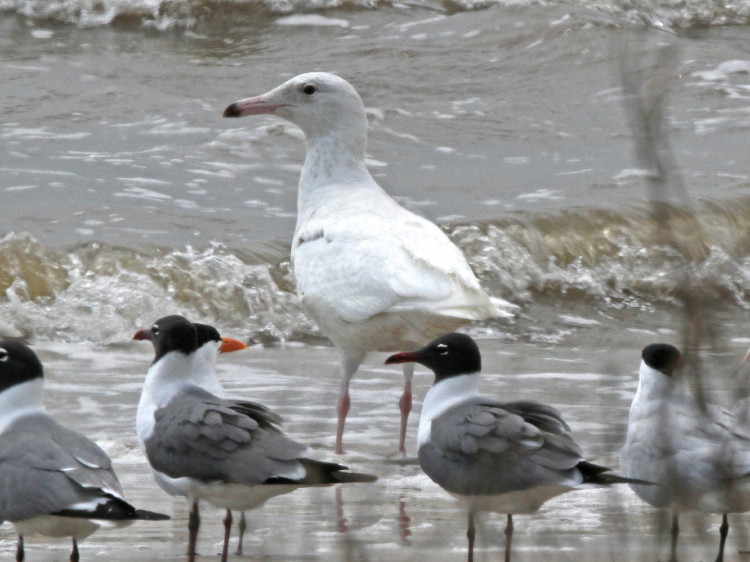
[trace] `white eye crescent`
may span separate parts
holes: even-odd
[[[446,355],[449,353],[449,349],[448,345],[444,344],[439,344],[438,343],[437,348],[439,355]]]
[[[0,348],[0,362],[7,362],[9,357],[8,351],[3,348]]]

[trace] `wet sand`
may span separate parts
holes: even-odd
[[[338,460],[355,470],[378,474],[378,483],[300,490],[270,500],[264,508],[249,513],[244,560],[463,560],[466,552],[465,515],[458,503],[421,473],[414,457],[419,409],[432,377],[420,369],[415,378],[415,407],[409,430],[409,458],[395,458],[398,426],[398,402],[402,381],[400,372],[380,364],[386,355],[373,354],[352,383],[352,407],[345,437],[346,454]],[[183,560],[186,546],[187,502],[167,496],[153,483],[135,437],[134,417],[143,377],[151,358],[151,348],[136,342],[104,347],[54,342],[35,345],[47,369],[46,404],[54,417],[94,438],[113,458],[127,498],[139,507],[168,513],[174,518],[169,522],[137,523],[124,530],[100,531],[81,544],[83,560]],[[502,400],[528,398],[558,406],[590,460],[617,468],[617,453],[623,441],[628,408],[636,385],[639,342],[674,341],[674,333],[643,330],[624,331],[618,346],[602,345],[594,329],[576,346],[555,347],[494,337],[480,338],[484,362],[482,392]],[[566,494],[545,504],[538,514],[515,516],[514,560],[655,560],[667,554],[668,536],[661,535],[655,510],[642,503],[625,485],[610,489],[593,489]],[[283,414],[288,434],[311,445],[319,458],[331,458],[338,382],[335,351],[329,347],[298,344],[268,348],[256,347],[220,358],[219,374],[230,395],[260,401]],[[713,559],[718,542],[719,517],[683,517],[680,547],[686,561]],[[477,560],[497,560],[503,555],[505,517],[498,515],[485,516],[478,530]],[[199,550],[202,560],[215,559],[221,547],[223,512],[203,504]],[[28,560],[59,560],[68,558],[68,540],[28,537]],[[750,547],[750,539],[741,530],[748,516],[731,516],[727,560],[740,559],[737,550]],[[16,544],[11,525],[0,526],[0,558],[11,558]],[[747,341],[737,339],[727,356],[741,356]]]

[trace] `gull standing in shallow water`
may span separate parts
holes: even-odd
[[[25,345],[11,341],[0,341],[0,523],[7,520],[13,523],[19,536],[15,561],[25,560],[24,536],[32,534],[72,538],[71,562],[79,561],[78,541],[86,538],[102,526],[121,527],[139,520],[167,520],[169,516],[137,509],[124,500],[119,481],[105,452],[85,436],[59,424],[45,412],[43,404],[43,367],[35,353]]]
[[[260,507],[272,497],[293,491],[302,486],[317,486],[353,482],[371,482],[377,479],[372,475],[347,472],[343,465],[309,459],[309,447],[286,437],[279,428],[282,418],[261,404],[218,397],[197,385],[193,376],[198,358],[198,338],[196,326],[182,316],[173,315],[159,319],[150,330],[150,335],[138,339],[150,339],[154,344],[155,358],[147,374],[138,408],[136,423],[138,438],[158,481],[165,482],[180,495],[186,496],[193,506],[189,522],[188,560],[194,560],[199,523],[197,505],[200,499],[228,511],[221,561],[227,561],[231,510],[243,511]]]
[[[678,518],[680,513],[692,511],[722,514],[719,549],[716,560],[722,561],[729,527],[727,513],[750,511],[750,439],[738,416],[711,405],[701,407],[691,391],[681,366],[681,354],[677,348],[668,344],[652,344],[643,349],[637,390],[630,409],[626,442],[620,456],[622,470],[626,476],[656,482],[657,486],[631,485],[636,494],[644,501],[656,507],[672,511],[670,560],[675,562],[679,529]]]
[[[334,74],[316,72],[299,75],[263,95],[238,101],[225,108],[224,118],[271,113],[288,120],[302,129],[307,140],[307,154],[299,181],[297,222],[291,248],[291,257],[299,295],[304,308],[339,351],[341,379],[335,451],[342,454],[344,424],[350,407],[349,382],[370,351],[393,351],[416,345],[473,321],[511,316],[519,307],[485,294],[462,253],[435,224],[401,207],[374,180],[365,166],[367,121],[362,100],[352,85]],[[405,387],[399,403],[401,414],[399,451],[405,454],[405,436],[412,399],[413,364],[404,366]]]
[[[217,329],[210,325],[195,323],[198,347],[195,353],[195,359],[192,364],[193,369],[189,376],[193,384],[220,398],[225,398],[225,391],[218,379],[215,371],[218,354],[241,350],[247,347],[243,342],[231,338],[221,337]],[[152,468],[152,473],[156,481],[162,489],[171,495],[184,495],[181,490],[170,484],[170,478]],[[246,528],[246,515],[242,511],[239,523],[239,533],[238,546],[236,554],[241,556],[243,549],[243,541]],[[134,336],[134,340],[148,340],[155,344],[154,329],[138,330]],[[191,517],[199,521],[199,510],[198,501],[193,501],[191,508]],[[227,539],[231,528],[232,520],[231,511],[227,510],[224,524],[227,528]]]
[[[510,561],[513,526],[512,514],[535,513],[547,500],[569,491],[629,482],[626,478],[607,473],[610,469],[584,460],[579,447],[569,434],[570,429],[555,408],[531,401],[500,402],[481,396],[478,391],[481,363],[480,351],[473,339],[463,334],[453,333],[438,338],[417,351],[397,353],[387,359],[386,363],[418,362],[435,372],[435,381],[425,397],[419,422],[418,453],[421,468],[432,480],[464,503],[468,512],[468,560],[472,562],[475,533],[475,514],[484,511],[507,514],[505,560]]]

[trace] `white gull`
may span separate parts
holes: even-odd
[[[350,407],[349,382],[370,351],[393,351],[416,345],[473,321],[510,316],[519,307],[485,294],[462,253],[435,224],[401,207],[374,181],[365,164],[367,121],[361,97],[347,81],[332,74],[316,72],[299,75],[263,95],[238,101],[225,108],[225,118],[271,113],[300,126],[307,140],[307,154],[299,181],[297,222],[290,252],[299,295],[306,311],[339,350],[341,381],[335,451],[341,454],[345,420]],[[411,409],[413,365],[404,365],[405,385],[400,401],[401,417],[399,452],[404,453],[408,416]]]
[[[684,372],[681,368],[682,359],[678,348],[668,344],[652,344],[643,349],[637,390],[630,409],[626,442],[620,456],[624,476],[656,482],[657,486],[631,485],[636,494],[647,503],[672,512],[670,560],[675,560],[679,530],[678,518],[681,513],[692,511],[722,514],[717,562],[722,561],[728,529],[728,513],[743,512],[750,510],[750,439],[741,419],[734,414],[709,404],[702,407],[691,392]]]

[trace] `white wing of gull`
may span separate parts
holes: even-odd
[[[224,117],[273,113],[301,127],[307,140],[307,153],[299,184],[297,224],[291,250],[298,293],[307,312],[339,350],[341,361],[341,388],[339,397],[336,452],[343,452],[343,429],[350,405],[349,382],[369,351],[393,351],[416,345],[473,321],[512,316],[519,308],[505,300],[489,297],[481,288],[462,253],[436,225],[398,205],[374,180],[365,166],[367,122],[362,101],[353,87],[340,77],[326,73],[307,73],[296,77],[261,96],[240,100],[226,108]],[[400,402],[401,411],[400,452],[405,453],[405,435],[411,404],[412,365],[404,365],[405,386]]]
[[[222,562],[227,562],[232,509],[243,511],[260,507],[271,497],[293,491],[301,486],[319,486],[339,483],[375,481],[375,476],[348,472],[344,466],[334,463],[317,461],[308,457],[309,447],[285,437],[279,427],[281,418],[263,405],[253,402],[221,398],[195,384],[196,380],[211,381],[205,373],[196,378],[196,363],[205,362],[199,345],[197,325],[180,316],[168,316],[157,320],[150,330],[136,333],[135,339],[148,339],[154,343],[155,359],[148,372],[139,403],[136,421],[138,438],[159,484],[168,492],[185,496],[192,505],[189,522],[188,560],[194,560],[199,523],[198,502],[204,500],[227,511]]]
[[[639,377],[639,384],[630,409],[627,438],[620,457],[625,476],[656,482],[657,486],[630,485],[640,498],[653,506],[672,511],[671,559],[675,559],[679,529],[678,514],[688,511],[722,514],[718,560],[722,560],[728,529],[728,513],[744,512],[750,510],[750,440],[746,430],[731,413],[711,405],[701,408],[690,390],[681,370],[681,354],[677,348],[668,344],[652,344],[643,349]]]
[[[469,336],[454,333],[439,337],[417,351],[399,353],[390,357],[386,363],[419,362],[435,372],[435,382],[425,397],[419,423],[418,452],[420,466],[432,480],[466,504],[468,513],[469,560],[473,559],[475,528],[474,518],[477,512],[488,511],[507,514],[505,559],[510,560],[513,526],[512,515],[536,512],[547,500],[569,491],[590,487],[629,482],[626,478],[607,473],[610,469],[587,462],[569,433],[569,427],[555,409],[549,406],[529,401],[503,403],[480,396],[478,389],[481,358],[477,345]]]
[[[123,527],[138,519],[153,520],[169,519],[168,516],[137,509],[125,501],[119,482],[106,453],[88,438],[59,424],[44,411],[42,399],[43,367],[35,353],[23,344],[10,341],[0,341],[0,483],[0,522],[7,520],[13,523],[18,535],[17,560],[24,560],[24,536],[35,534],[56,537],[72,537],[71,561],[79,560],[78,541],[86,538],[102,526]]]

